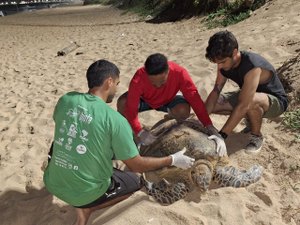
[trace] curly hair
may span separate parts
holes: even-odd
[[[210,38],[208,42],[208,46],[206,49],[206,53],[205,57],[209,60],[213,62],[215,62],[215,60],[219,60],[223,59],[227,57],[232,57],[232,56],[234,49],[238,49],[238,43],[234,35],[230,32],[226,30],[227,31],[221,31],[216,33],[212,36]]]

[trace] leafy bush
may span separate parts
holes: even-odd
[[[296,109],[295,111],[289,111],[284,113],[284,117],[283,122],[287,127],[295,131],[298,131],[300,135],[300,109]]]
[[[209,28],[220,26],[227,26],[236,23],[249,17],[252,10],[256,9],[263,5],[267,0],[237,0],[229,2],[228,0],[153,0],[84,0],[84,4],[93,4],[97,3],[104,4],[112,4],[120,8],[137,13],[142,16],[151,15],[154,19],[150,22],[157,22],[155,23],[176,21],[181,19],[212,12],[206,19],[206,23]]]
[[[209,16],[205,19],[205,23],[206,25],[209,29],[212,28],[218,27],[220,26],[225,27],[229,25],[235,24],[246,19],[246,18],[250,17],[252,11],[260,7],[264,4],[265,4],[266,0],[254,0],[250,5],[248,1],[244,0],[236,0],[236,1],[229,3],[228,3],[223,7],[218,9],[214,12],[208,15]]]

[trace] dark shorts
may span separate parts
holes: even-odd
[[[264,113],[263,118],[274,118],[279,116],[280,115],[284,112],[284,109],[282,107],[278,98],[270,94],[268,94],[266,93],[269,99],[269,109]],[[221,95],[230,103],[230,104],[233,108],[237,106],[238,102],[238,99],[240,91],[234,91],[230,92],[227,92]]]
[[[142,186],[140,181],[140,177],[135,174],[135,173],[124,171],[119,170],[115,168],[114,169],[113,174],[111,180],[111,184],[106,193],[94,201],[88,204],[81,206],[75,206],[73,207],[80,208],[88,208],[100,205],[106,202],[114,199],[134,192],[139,190]]]
[[[176,95],[170,102],[154,110],[165,112],[167,112],[178,104],[186,103],[189,104],[182,95]],[[153,108],[148,105],[145,101],[141,99],[140,101],[139,108],[139,112],[147,111],[148,110],[153,110]]]
[[[168,103],[160,107],[155,109],[155,110],[165,112],[167,112],[178,104],[180,104],[184,103],[189,104],[185,98],[181,95],[178,94]],[[140,101],[138,111],[141,112],[151,110],[153,110],[153,108],[148,105],[143,99],[140,99]],[[127,92],[125,92],[125,93],[120,96],[127,96]]]

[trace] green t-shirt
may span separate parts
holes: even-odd
[[[138,150],[133,140],[132,130],[126,119],[120,114],[111,108],[99,97],[84,93],[70,92],[60,98],[55,108],[53,118],[55,122],[55,129],[53,153],[52,158],[44,174],[44,182],[48,190],[53,194],[64,201],[74,206],[79,206],[87,204],[95,200],[105,193],[110,184],[113,171],[112,159],[126,160],[134,157],[138,155]]]

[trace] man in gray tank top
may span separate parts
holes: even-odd
[[[224,139],[228,136],[243,118],[247,119],[247,127],[242,131],[250,133],[249,142],[246,147],[246,152],[257,152],[261,149],[263,142],[263,137],[261,133],[262,118],[273,118],[278,116],[284,112],[287,108],[288,104],[287,96],[282,84],[279,79],[273,66],[265,59],[261,56],[251,52],[243,51],[239,51],[238,46],[238,42],[232,33],[228,31],[221,31],[214,34],[209,40],[206,50],[206,58],[212,62],[217,64],[217,76],[214,87],[206,101],[206,105],[208,113],[224,114],[229,116],[225,124],[219,132]],[[239,85],[239,90],[220,94],[228,78]]]

